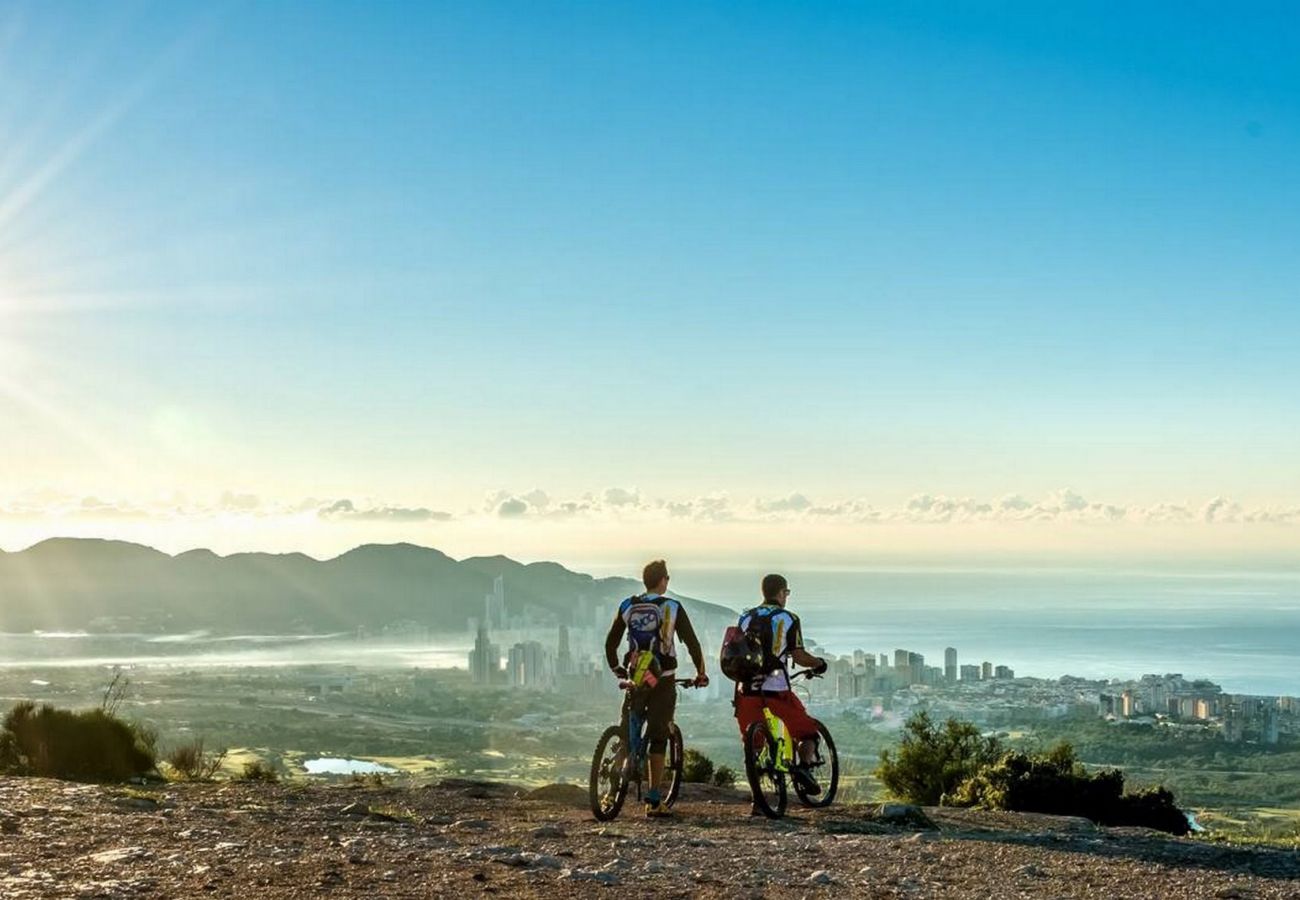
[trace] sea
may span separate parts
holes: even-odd
[[[957,648],[959,664],[1009,665],[1017,676],[1133,679],[1150,672],[1213,680],[1230,693],[1300,696],[1300,571],[1131,572],[1082,569],[965,569],[877,568],[866,570],[784,571],[792,591],[788,607],[799,614],[806,638],[839,655],[859,649],[878,654],[904,649],[924,654],[927,664],[943,666],[945,647]],[[758,603],[760,573],[731,569],[673,570],[673,588],[684,594],[738,608]]]
[[[950,569],[898,568],[785,570],[792,590],[789,607],[800,615],[806,639],[831,652],[844,655],[858,649],[892,658],[896,648],[922,653],[929,665],[943,666],[945,647],[956,647],[959,664],[1007,665],[1019,676],[1054,678],[1070,675],[1102,679],[1134,679],[1150,673],[1209,679],[1230,693],[1300,696],[1300,571],[1158,572],[1068,569]],[[471,638],[467,633],[411,643],[361,642],[351,635],[90,634],[72,633],[0,634],[0,668],[133,665],[178,668],[320,664],[390,667],[464,667]],[[674,568],[672,587],[683,595],[742,609],[758,603],[760,572],[744,569]],[[701,635],[707,653],[713,654],[721,635]],[[493,634],[506,644],[529,635]]]

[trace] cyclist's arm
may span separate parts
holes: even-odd
[[[685,644],[698,674],[702,675],[706,674],[703,653],[699,641],[688,616],[684,608],[679,607],[675,628]]]
[[[626,629],[626,624],[622,616],[616,614],[608,632],[605,643],[605,652],[609,669],[616,672],[621,667],[621,663],[618,653],[619,646],[624,636]]]
[[[823,660],[807,651],[804,646],[803,642],[801,621],[797,617],[793,617],[793,623],[789,636],[791,647],[791,658],[799,665],[809,668],[817,668],[823,664]]]

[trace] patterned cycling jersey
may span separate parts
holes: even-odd
[[[660,670],[658,675],[667,676],[675,674],[677,666],[677,640],[678,634],[684,642],[698,671],[704,672],[703,655],[689,616],[679,601],[667,596],[650,593],[627,598],[620,603],[606,638],[605,648],[607,663],[612,671],[626,665],[633,651],[647,651],[653,654]],[[625,650],[620,660],[619,649],[626,634]]]
[[[790,681],[788,671],[788,660],[793,650],[804,648],[800,619],[796,614],[771,603],[766,603],[761,606],[746,612],[742,615],[738,624],[742,631],[747,630],[755,616],[768,618],[765,639],[771,643],[764,649],[773,664],[770,670],[750,685],[741,685],[742,693],[761,692],[782,692],[790,690]]]
[[[621,602],[618,613],[626,627],[628,655],[635,651],[649,651],[653,653],[663,675],[674,674],[676,667],[675,627],[681,611],[679,602],[667,596],[647,594],[627,598]]]

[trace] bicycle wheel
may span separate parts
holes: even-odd
[[[602,821],[613,820],[619,813],[627,796],[628,784],[624,775],[624,760],[626,751],[619,726],[611,725],[603,732],[597,744],[592,761],[589,780],[589,799],[592,812],[596,819]]]
[[[756,806],[769,818],[781,818],[785,813],[787,802],[786,774],[777,769],[775,756],[777,744],[763,722],[753,722],[747,730],[744,749],[746,774]]]
[[[839,772],[839,760],[833,739],[827,727],[821,722],[817,721],[819,737],[815,763],[809,768],[823,790],[818,796],[808,796],[798,782],[794,781],[795,791],[803,805],[815,808],[825,808],[833,802],[838,788]]]
[[[680,730],[675,722],[670,725],[665,771],[665,777],[667,785],[666,804],[671,807],[676,801],[680,793],[683,779],[684,755],[683,742]]]

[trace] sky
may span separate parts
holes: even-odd
[[[701,561],[853,564],[888,558],[1300,560],[1300,21],[1289,3],[654,3],[114,3],[0,3],[0,548],[12,551],[54,534],[120,537],[166,548],[301,550],[323,557],[366,542],[409,540],[460,555],[485,552],[610,564],[666,553]]]

